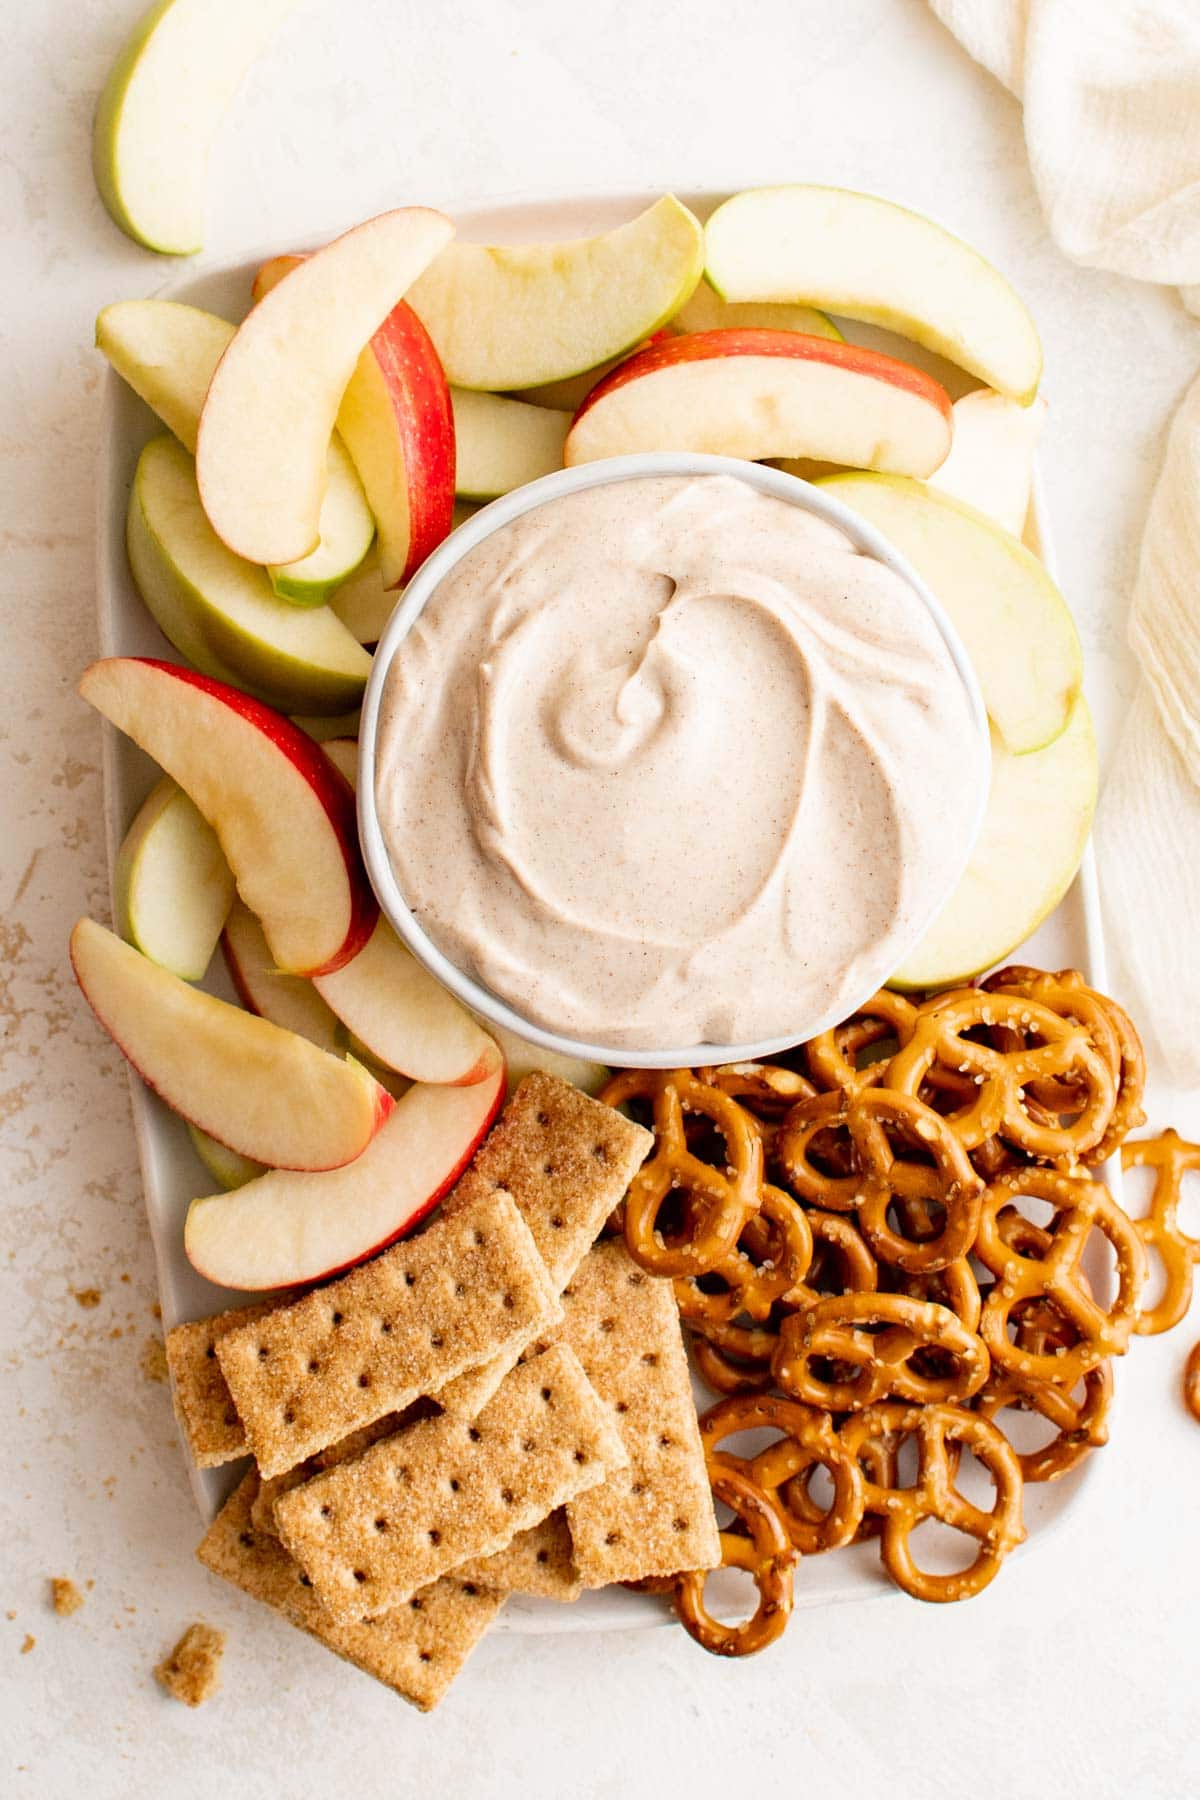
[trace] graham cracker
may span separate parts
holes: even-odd
[[[450,1213],[441,1214],[421,1236],[400,1243],[331,1284],[218,1340],[217,1355],[262,1475],[278,1475],[358,1429],[437,1390],[455,1375],[486,1360],[512,1341],[522,1345],[553,1322],[561,1309],[529,1230],[510,1194],[489,1191]]]
[[[171,1376],[175,1412],[196,1466],[201,1468],[218,1466],[247,1454],[246,1436],[216,1353],[216,1344],[228,1333],[259,1320],[284,1302],[275,1298],[174,1327],[165,1337],[165,1352]]]
[[[416,1417],[421,1403],[405,1411],[387,1414],[372,1424],[352,1433],[337,1443],[298,1464],[284,1474],[259,1480],[252,1508],[253,1530],[278,1537],[274,1516],[275,1501],[279,1496],[326,1469],[355,1458],[382,1438],[389,1436]]]
[[[382,1618],[360,1623],[338,1623],[328,1614],[305,1577],[275,1537],[256,1531],[252,1518],[259,1477],[251,1470],[213,1523],[196,1553],[208,1569],[269,1607],[347,1661],[383,1683],[423,1712],[436,1706],[503,1605],[505,1597],[454,1576],[443,1578],[417,1595],[406,1606]]]
[[[584,1260],[563,1295],[566,1317],[561,1336],[575,1351],[594,1386],[609,1408],[627,1450],[627,1466],[590,1491],[571,1499],[567,1508],[575,1561],[585,1588],[718,1566],[722,1555],[672,1283],[648,1275],[635,1264],[620,1238],[597,1245]]]
[[[219,1686],[220,1667],[226,1640],[225,1634],[200,1621],[189,1626],[174,1648],[155,1669],[155,1677],[170,1696],[193,1708],[199,1706],[216,1692]]]
[[[517,1533],[505,1548],[488,1557],[472,1559],[455,1570],[457,1579],[475,1581],[507,1593],[522,1593],[570,1604],[580,1596],[582,1585],[574,1563],[572,1541],[564,1509],[558,1508],[530,1529]]]
[[[447,1414],[418,1422],[370,1449],[360,1458],[325,1473],[277,1499],[275,1517],[282,1541],[313,1582],[325,1605],[338,1618],[360,1618],[390,1612],[432,1581],[470,1559],[492,1555],[574,1495],[599,1482],[626,1461],[624,1447],[572,1350],[557,1344],[513,1370],[472,1425]]]
[[[556,1292],[561,1292],[614,1209],[623,1198],[636,1171],[654,1144],[653,1134],[559,1078],[537,1070],[522,1080],[500,1121],[482,1147],[452,1196],[451,1207],[466,1203],[480,1193],[504,1189],[511,1193],[530,1229]],[[444,1410],[472,1419],[536,1336],[463,1375],[436,1395]]]

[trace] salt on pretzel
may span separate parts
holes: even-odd
[[[742,1316],[759,1324],[769,1320],[773,1307],[803,1283],[811,1266],[814,1240],[807,1216],[789,1194],[764,1183],[761,1209],[748,1223],[734,1252],[708,1272],[725,1283],[722,1292],[704,1291],[695,1278],[676,1278],[675,1297],[681,1316],[693,1325],[732,1324]]]
[[[773,1395],[727,1397],[703,1414],[699,1426],[709,1466],[733,1467],[748,1475],[779,1507],[793,1545],[804,1554],[814,1554],[853,1542],[862,1520],[864,1499],[863,1475],[858,1463],[841,1444],[828,1413]],[[794,1478],[823,1466],[831,1479],[833,1496],[824,1509],[811,1502],[801,1511],[793,1511],[788,1496]],[[777,1429],[783,1436],[751,1456],[735,1455],[720,1448],[724,1440],[741,1432]]]
[[[745,1536],[724,1529],[720,1534],[723,1567],[738,1567],[751,1574],[759,1596],[755,1613],[743,1623],[732,1627],[714,1618],[706,1608],[704,1594],[709,1571],[691,1571],[676,1578],[675,1605],[679,1619],[691,1636],[712,1654],[735,1657],[756,1653],[775,1641],[785,1630],[793,1602],[793,1571],[798,1558],[777,1505],[745,1473],[733,1467],[710,1465],[710,1482],[715,1499],[731,1508],[746,1529]]]
[[[1090,1452],[1108,1442],[1107,1421],[1112,1402],[1114,1388],[1111,1364],[1105,1361],[1088,1370],[1082,1381],[1082,1395],[1077,1398],[1074,1390],[1033,1378],[995,1370],[973,1402],[975,1411],[989,1420],[1006,1407],[1038,1414],[1055,1428],[1055,1436],[1045,1445],[1028,1452],[1016,1452],[1025,1483],[1052,1482],[1076,1467]]]
[[[867,1087],[853,1094],[837,1093],[798,1103],[783,1121],[774,1142],[774,1161],[797,1193],[804,1199],[839,1212],[857,1208],[859,1227],[876,1257],[909,1271],[923,1272],[943,1267],[965,1254],[974,1237],[983,1185],[956,1134],[946,1120],[915,1095],[895,1093],[890,1087]],[[852,1147],[853,1172],[840,1176],[826,1173],[813,1163],[813,1140],[827,1130],[847,1133]],[[890,1213],[917,1204],[942,1208],[942,1229],[914,1240],[892,1226]],[[895,1148],[895,1138],[918,1155],[903,1155]]]
[[[754,1062],[742,1062],[698,1068],[696,1074],[698,1079],[739,1101],[751,1112],[762,1117],[771,1118],[785,1111],[801,1099],[812,1097],[816,1090],[811,1082],[801,1073],[781,1064]]]
[[[1154,1171],[1154,1182],[1148,1214],[1134,1222],[1142,1242],[1159,1255],[1165,1274],[1165,1283],[1157,1304],[1138,1313],[1135,1329],[1140,1335],[1154,1335],[1169,1330],[1181,1320],[1189,1309],[1192,1297],[1194,1265],[1200,1260],[1200,1240],[1182,1232],[1178,1217],[1185,1173],[1200,1172],[1200,1146],[1182,1139],[1173,1129],[1167,1129],[1157,1137],[1124,1144],[1122,1151],[1122,1168],[1147,1167]]]
[[[1116,1085],[1116,1097],[1108,1125],[1101,1139],[1080,1159],[1094,1165],[1103,1162],[1121,1146],[1128,1133],[1144,1123],[1145,1115],[1142,1105],[1146,1077],[1145,1056],[1140,1037],[1128,1015],[1116,1001],[1088,986],[1079,970],[1069,969],[1053,974],[1013,964],[989,977],[983,986],[990,992],[1019,993],[1086,1027],[1096,1048],[1106,1057]],[[1056,1113],[1075,1111],[1073,1091],[1061,1088],[1034,1095]]]
[[[975,1254],[997,1278],[984,1302],[979,1332],[997,1368],[1070,1387],[1107,1357],[1124,1353],[1133,1330],[1147,1269],[1145,1252],[1136,1228],[1100,1182],[1033,1167],[992,1184],[984,1194]],[[1010,1336],[1009,1325],[1015,1309],[1030,1300],[1046,1300],[1078,1335],[1078,1342],[1041,1353],[1021,1346]],[[1110,1308],[1103,1308],[1094,1298],[1079,1266],[1087,1241],[1094,1229],[1106,1236],[1116,1256],[1118,1292]],[[1014,1229],[1006,1212],[1021,1198],[1044,1201],[1056,1207],[1045,1252],[1031,1256],[1013,1240]]]
[[[1071,1022],[1023,995],[966,990],[922,1006],[909,1041],[889,1063],[888,1087],[917,1097],[935,1069],[970,1077],[976,1097],[947,1115],[964,1148],[970,1151],[998,1134],[1029,1155],[1049,1160],[1068,1157],[1075,1161],[1104,1140],[1116,1101],[1116,1086],[1110,1065],[1093,1045],[1084,1026]],[[1073,1118],[1067,1123],[1051,1119],[1026,1096],[1026,1090],[1046,1081],[1063,1083],[1071,1090]],[[1016,1040],[1016,1048],[1001,1051],[968,1035],[982,1027],[1006,1028]]]
[[[744,1110],[728,1094],[701,1082],[686,1070],[628,1070],[617,1075],[602,1089],[600,1100],[615,1107],[635,1098],[652,1102],[655,1148],[634,1177],[624,1203],[624,1234],[630,1254],[648,1273],[663,1276],[696,1275],[712,1269],[731,1255],[746,1224],[762,1202],[763,1143]],[[704,1161],[688,1147],[685,1114],[704,1116],[725,1141],[725,1163],[721,1168]],[[670,1195],[679,1192],[688,1214],[687,1228],[671,1237],[660,1228],[660,1214]]]
[[[782,1321],[773,1367],[776,1382],[788,1395],[810,1405],[833,1411],[858,1411],[889,1397],[924,1403],[948,1403],[970,1397],[983,1386],[989,1371],[988,1354],[980,1337],[966,1329],[950,1309],[897,1294],[878,1293],[830,1296]],[[948,1374],[924,1374],[914,1362],[917,1353],[932,1349],[948,1353],[951,1364]],[[836,1368],[827,1377],[814,1364],[829,1358]],[[844,1376],[837,1368],[841,1363],[854,1372]]]
[[[865,1051],[894,1038],[898,1046],[907,1042],[916,1021],[917,1006],[902,995],[882,988],[849,1020],[810,1039],[804,1046],[805,1061],[813,1082],[819,1090],[853,1094],[885,1080],[888,1061],[886,1057],[861,1065],[859,1059]]]
[[[839,1430],[843,1443],[856,1457],[864,1444],[882,1435],[910,1436],[916,1442],[918,1466],[914,1485],[883,1489],[866,1484],[866,1505],[882,1517],[881,1554],[886,1573],[905,1591],[917,1599],[941,1603],[961,1600],[978,1594],[993,1580],[1007,1554],[1024,1540],[1021,1470],[1015,1453],[999,1429],[984,1418],[953,1405],[906,1406],[887,1402],[850,1417]],[[960,1573],[938,1574],[920,1570],[915,1561],[910,1540],[914,1530],[927,1519],[935,1519],[976,1539],[980,1547],[971,1565]],[[985,1512],[957,1492],[955,1450],[969,1449],[990,1473],[997,1492],[991,1509]]]

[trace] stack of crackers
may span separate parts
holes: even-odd
[[[166,1338],[177,1412],[196,1463],[213,1467],[250,1453],[254,1461],[199,1545],[200,1561],[426,1711],[436,1705],[511,1593],[573,1601],[583,1589],[717,1566],[721,1552],[672,1287],[641,1272],[618,1239],[596,1240],[653,1142],[649,1132],[553,1076],[529,1075],[433,1221],[419,1234],[303,1297],[268,1301],[176,1328]]]

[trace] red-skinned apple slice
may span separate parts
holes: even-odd
[[[381,576],[386,589],[399,588],[451,530],[454,503],[456,442],[449,387],[431,338],[415,312],[402,301],[394,306],[360,354],[337,411],[337,429],[356,467],[376,523]],[[260,269],[252,287],[258,303],[306,259],[292,255],[274,258]]]
[[[276,967],[260,922],[240,900],[235,900],[222,933],[222,948],[231,979],[244,1007],[275,1024],[300,1035],[324,1050],[341,1052],[346,1046],[345,1035],[336,1018],[307,978],[281,973]]]
[[[362,866],[352,790],[314,741],[288,719],[237,690],[194,671],[154,659],[119,657],[93,662],[79,682],[80,695],[144,749],[184,789],[216,832],[244,903],[260,918],[276,965],[287,974],[328,972],[351,960],[370,935],[379,911]]]
[[[418,1082],[469,1086],[484,1081],[503,1060],[497,1047],[461,1004],[415,959],[381,915],[369,940],[355,958],[333,974],[316,977],[313,986],[371,1057]]]
[[[470,1086],[489,1077],[503,1054],[477,1021],[410,953],[382,915],[368,941],[353,960],[331,975],[316,977],[311,986],[351,1034],[353,1045],[373,1061],[418,1082]],[[357,783],[357,741],[335,740],[324,744],[324,752],[338,766],[352,787]]]
[[[653,451],[691,451],[760,460],[772,457],[802,457],[854,467],[927,476],[946,458],[951,442],[951,399],[930,376],[892,357],[854,345],[791,332],[739,328],[683,335],[649,346],[620,365],[593,390],[580,409],[565,443],[564,460],[568,467],[614,455]]]
[[[394,1107],[392,1097],[360,1064],[319,1051],[310,1041],[196,988],[150,960],[94,921],[83,919],[72,932],[70,951],[76,978],[94,1014],[147,1085],[171,1108],[229,1149],[272,1167],[322,1171],[342,1166],[361,1155]]]
[[[192,1265],[209,1280],[234,1289],[255,1291],[323,1279],[367,1258],[413,1228],[453,1185],[498,1114],[506,1086],[502,1061],[488,1080],[466,1088],[416,1084],[398,1102],[383,1128],[354,1165],[319,1176],[274,1170],[234,1191],[192,1201],[185,1225],[185,1248]]]
[[[443,215],[423,207],[391,210],[359,225],[309,257],[250,311],[217,366],[201,414],[196,453],[197,478],[203,504],[215,531],[235,554],[263,564],[289,563],[307,555],[317,547],[328,450],[342,398],[363,349],[414,280],[452,238],[454,227]]]

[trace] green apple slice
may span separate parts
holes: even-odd
[[[1006,958],[1056,907],[1072,881],[1086,844],[1096,799],[1098,768],[1094,730],[1085,698],[1077,698],[1066,729],[1049,747],[1025,756],[1013,756],[993,732],[991,789],[984,822],[966,871],[945,908],[889,985],[913,989],[940,988],[977,974]]]
[[[170,777],[162,777],[143,802],[120,847],[113,873],[114,905],[118,933],[151,960],[189,982],[203,979],[235,897],[235,881],[215,834],[191,800]]]
[[[673,316],[695,288],[703,269],[703,232],[697,220],[678,200],[668,194],[628,223],[593,238],[517,247],[456,242],[445,248],[406,295],[431,334],[450,383],[466,389],[503,390],[530,387],[580,373],[638,344]]]
[[[1042,349],[1031,315],[1008,281],[974,249],[926,217],[875,196],[827,186],[793,185],[741,192],[718,207],[706,224],[706,279],[726,301],[802,302],[891,329],[931,349],[1017,401],[1028,403],[1036,392],[1042,369]]]
[[[670,322],[670,330],[679,333],[693,333],[717,329],[756,329],[789,330],[842,342],[842,334],[826,314],[813,307],[801,304],[725,301],[706,280],[702,279],[693,293]]]
[[[190,254],[202,248],[206,222],[206,191],[209,148],[223,115],[251,65],[285,17],[295,8],[296,0],[160,0],[140,20],[120,52],[101,93],[93,124],[93,169],[99,193],[114,222],[135,241],[161,253]]]
[[[267,1166],[232,1150],[189,1121],[187,1130],[197,1155],[211,1177],[227,1192],[233,1191],[266,1172]]]
[[[164,435],[148,443],[138,462],[127,515],[127,546],[134,579],[146,605],[169,640],[201,672],[227,682],[284,711],[312,713],[344,713],[359,703],[370,669],[370,657],[327,607],[300,609],[276,597],[263,570],[237,558],[216,538],[200,504],[190,457],[175,440]]]
[[[961,397],[953,406],[953,438],[949,457],[929,479],[932,486],[974,507],[1019,538],[1024,531],[1032,488],[1035,453],[1047,412],[1046,402],[1039,396],[1028,406],[1022,406],[993,390],[981,387]]]
[[[1076,627],[1064,598],[1038,559],[1015,537],[978,511],[912,478],[854,471],[825,478],[817,484],[880,530],[926,582],[960,634],[978,677],[988,712],[1006,748],[1016,756],[1043,748],[1064,732],[1082,683],[1082,652]]]
[[[117,302],[100,311],[96,325],[96,342],[118,374],[149,405],[189,451],[195,452],[200,415],[212,376],[236,329],[231,323],[201,309],[167,300]],[[315,551],[295,562],[267,567],[274,592],[298,605],[319,605],[358,568],[371,544],[375,527],[359,478],[340,438],[334,433],[327,452],[327,482],[319,520],[320,541]]]
[[[563,446],[573,418],[569,412],[550,409],[499,395],[464,389],[451,389],[456,445],[456,494],[471,500],[485,500],[498,497],[563,467]]]

